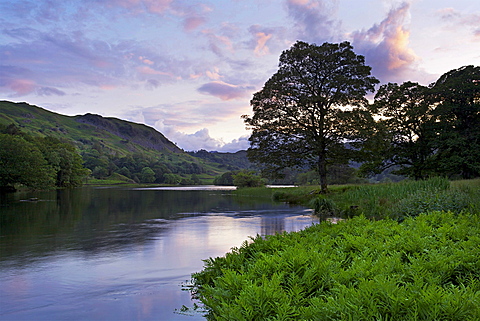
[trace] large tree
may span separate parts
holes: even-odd
[[[345,163],[351,156],[352,148],[346,147],[346,142],[358,141],[358,134],[362,122],[369,121],[370,115],[366,109],[368,102],[365,96],[368,92],[373,92],[378,80],[370,74],[371,68],[365,65],[364,57],[354,53],[352,46],[347,42],[337,44],[327,43],[319,45],[298,41],[292,47],[281,54],[278,71],[266,82],[262,90],[254,94],[251,104],[253,109],[253,116],[243,115],[245,123],[253,129],[248,154],[250,160],[260,166],[265,174],[272,176],[283,168],[312,166],[317,168],[319,175],[321,188],[324,193],[327,189],[327,168],[328,164]]]

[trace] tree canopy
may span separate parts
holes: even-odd
[[[55,187],[74,187],[82,185],[82,180],[87,176],[89,171],[83,167],[81,157],[77,152],[74,146],[68,143],[52,137],[35,137],[22,133],[20,129],[14,125],[10,125],[0,133],[0,187],[9,187],[11,191],[17,183],[32,189],[47,189]]]
[[[433,166],[431,157],[433,150],[431,142],[433,138],[432,127],[436,121],[432,115],[432,97],[428,88],[417,83],[407,82],[402,84],[390,83],[381,86],[375,95],[374,112],[379,118],[375,125],[376,135],[371,137],[370,140],[380,142],[373,151],[381,162],[375,163],[368,163],[364,164],[364,170],[370,170],[378,173],[391,166],[396,166],[400,168],[395,173],[419,179],[428,177],[432,170],[431,166]]]
[[[262,90],[254,94],[251,104],[253,108],[253,116],[243,115],[244,121],[253,131],[250,138],[249,159],[261,167],[263,173],[269,176],[275,176],[281,169],[289,167],[316,167],[319,173],[322,192],[327,190],[326,172],[329,164],[345,163],[353,157],[354,149],[346,147],[345,141],[360,141],[361,131],[372,119],[366,107],[368,102],[365,96],[368,92],[373,92],[378,80],[370,74],[371,68],[365,65],[363,56],[355,54],[351,45],[347,42],[337,44],[327,43],[319,45],[298,41],[292,47],[281,54],[278,71],[266,82]]]
[[[21,184],[34,189],[53,187],[55,183],[54,175],[55,175],[54,169],[48,164],[40,150],[33,143],[29,142],[20,136],[5,134],[0,134],[0,187],[14,186],[14,184]]]
[[[437,119],[435,130],[438,137],[434,143],[435,152],[434,157],[439,174],[450,176],[459,176],[463,178],[471,178],[480,176],[480,67],[465,66],[458,69],[452,70],[441,76],[431,87],[436,107],[432,113]]]

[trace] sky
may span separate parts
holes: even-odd
[[[372,67],[372,74],[383,83],[412,81],[425,85],[432,83],[442,74],[466,65],[480,66],[480,0],[206,0],[0,0],[0,100],[30,103],[61,114],[70,116],[91,113],[142,123],[155,128],[186,151],[201,150],[232,152],[248,148],[249,135],[241,116],[251,114],[250,99],[277,70],[279,55],[299,40],[317,44],[349,41],[357,54],[365,55],[366,64]]]

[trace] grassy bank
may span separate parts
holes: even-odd
[[[257,237],[221,257],[206,259],[203,271],[193,275],[193,293],[204,303],[210,320],[480,320],[480,235],[480,180],[458,181],[452,182],[438,178],[425,181],[408,181],[394,184],[333,186],[329,194],[319,195],[315,187],[274,190],[254,190],[251,195],[270,195],[278,200],[309,204],[321,215],[343,215],[346,219],[336,224],[323,222],[299,232],[279,234],[263,238]],[[239,195],[248,196],[249,190],[242,190]]]

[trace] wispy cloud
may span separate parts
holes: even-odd
[[[216,55],[221,58],[225,57],[226,53],[230,54],[234,54],[234,48],[232,40],[226,35],[218,34],[210,29],[205,29],[201,32],[207,39],[208,45],[208,49]]]
[[[452,25],[455,29],[469,29],[472,35],[476,40],[480,40],[480,13],[476,12],[471,12],[467,13],[463,12],[450,7],[448,8],[444,8],[437,11],[437,14],[440,19],[440,23],[447,24],[451,29]]]
[[[0,88],[14,90],[16,95],[25,95],[36,91],[41,95],[65,92],[65,88],[81,85],[93,86],[100,89],[121,86],[133,86],[137,80],[139,86],[143,83],[148,88],[157,87],[162,84],[174,82],[184,78],[189,78],[195,64],[204,68],[209,67],[197,60],[188,61],[184,58],[156,52],[135,41],[122,41],[115,43],[90,39],[80,32],[68,35],[61,33],[48,33],[28,28],[3,30],[5,34],[16,40],[10,44],[0,45],[0,59],[1,63]],[[46,91],[40,88],[51,88]]]
[[[161,104],[151,107],[139,106],[133,108],[123,115],[124,117],[133,121],[141,122],[152,125],[160,121],[166,126],[175,126],[176,130],[191,131],[195,128],[214,125],[218,123],[223,122],[232,117],[240,117],[238,114],[243,105],[240,102],[227,105],[221,102],[213,102],[210,100],[192,100],[169,104]]]
[[[242,86],[229,84],[221,81],[214,81],[204,84],[198,88],[199,92],[217,97],[223,100],[229,100],[243,98],[247,97],[249,93],[255,89],[251,86]]]
[[[131,13],[138,14],[144,13],[146,12],[156,14],[162,14],[170,8],[174,0],[99,0],[101,1],[96,0],[97,2],[111,7],[116,6],[122,7],[129,10]]]
[[[201,16],[196,15],[192,15],[185,18],[183,23],[185,31],[192,31],[194,30],[206,22],[206,18]]]
[[[305,41],[317,43],[322,43],[326,41],[332,42],[337,41],[341,34],[341,22],[336,19],[336,13],[337,1],[313,0],[287,0],[285,1],[288,14],[294,21],[294,30],[296,34],[296,38]]]

